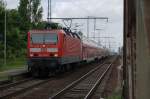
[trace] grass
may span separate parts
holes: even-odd
[[[111,96],[106,99],[121,99],[121,96],[119,95],[113,95],[115,96]]]
[[[105,99],[122,99],[122,97],[120,92],[114,92],[112,95]]]
[[[6,66],[3,66],[5,65],[1,63],[4,63],[3,60],[0,60],[0,64],[1,62],[0,67],[0,72],[4,72],[3,71],[15,69],[24,68],[26,64],[26,59],[24,58],[19,58],[15,59],[11,60],[12,59],[7,60]]]

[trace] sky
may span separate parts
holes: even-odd
[[[99,37],[113,37],[109,39],[103,38],[99,39],[102,44],[108,46],[112,47],[112,49],[117,50],[117,46],[118,47],[123,45],[123,0],[52,0],[52,17],[85,17],[89,16],[94,17],[108,17],[109,19],[108,23],[106,20],[97,20],[96,23],[96,27],[97,31],[95,31],[95,36]],[[74,25],[75,23],[79,23],[77,24],[81,25],[79,29],[84,32],[84,35],[87,35],[86,22],[88,21],[84,20],[73,20]],[[17,8],[19,3],[19,0],[6,0],[7,2],[7,8],[12,9]],[[43,20],[46,20],[47,16],[47,0],[42,0],[41,3],[42,6],[44,11],[43,14]],[[90,20],[90,36],[93,37],[94,33],[94,21],[92,20]],[[98,39],[95,40],[98,41]],[[54,21],[56,21],[55,19]]]

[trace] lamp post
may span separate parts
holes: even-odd
[[[5,17],[4,21],[5,19],[4,26],[4,64],[6,67],[7,59],[6,61],[7,55],[7,51],[6,50],[7,48],[6,43],[7,45],[7,41],[6,38],[7,40],[6,35],[7,29],[6,31],[7,27],[7,23],[6,25],[7,20],[6,15],[7,17],[6,12],[6,8],[7,4],[6,0],[5,1]]]

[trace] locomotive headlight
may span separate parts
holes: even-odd
[[[30,53],[30,57],[33,57],[35,55],[31,54]]]
[[[47,48],[47,52],[58,52],[58,48]]]
[[[58,57],[58,54],[54,54],[54,57]]]

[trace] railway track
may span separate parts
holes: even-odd
[[[30,78],[26,78],[28,79],[21,80],[14,83],[6,84],[2,86],[0,86],[0,99],[8,99],[13,98],[24,93],[25,92],[27,92],[33,89],[34,88],[39,87],[37,86],[42,85],[52,80],[56,80],[53,78],[43,80]],[[89,75],[93,75],[93,73],[97,71],[97,72],[101,72],[101,70],[98,70],[101,68],[102,70],[106,69],[105,67],[107,66],[101,66],[103,65],[107,65],[105,62],[100,65],[99,63],[100,66],[94,69],[85,75],[80,79],[78,80],[79,82],[76,82],[76,84],[80,82],[85,79],[88,78]],[[55,98],[53,99],[59,99],[57,98],[53,97]],[[51,97],[52,99],[54,98],[52,97]],[[92,81],[91,84],[92,86]],[[89,79],[91,79],[90,77]],[[70,84],[69,86],[71,86]],[[106,61],[107,63],[107,60]]]
[[[14,82],[13,82],[6,84],[0,85],[0,91],[6,89],[10,87],[16,86],[16,85],[29,81],[34,79],[32,78],[28,78],[21,80]]]
[[[110,62],[106,62],[100,65],[89,72],[80,78],[69,85],[54,95],[49,98],[50,99],[91,99],[91,98],[94,94],[94,93],[99,85],[103,80],[105,76],[112,66],[113,62],[117,59],[114,59],[114,60]]]
[[[42,80],[30,78],[28,79],[22,80],[17,82],[2,86],[0,86],[0,99],[9,99],[13,97],[29,90],[35,87],[43,84],[51,80],[51,79]]]

